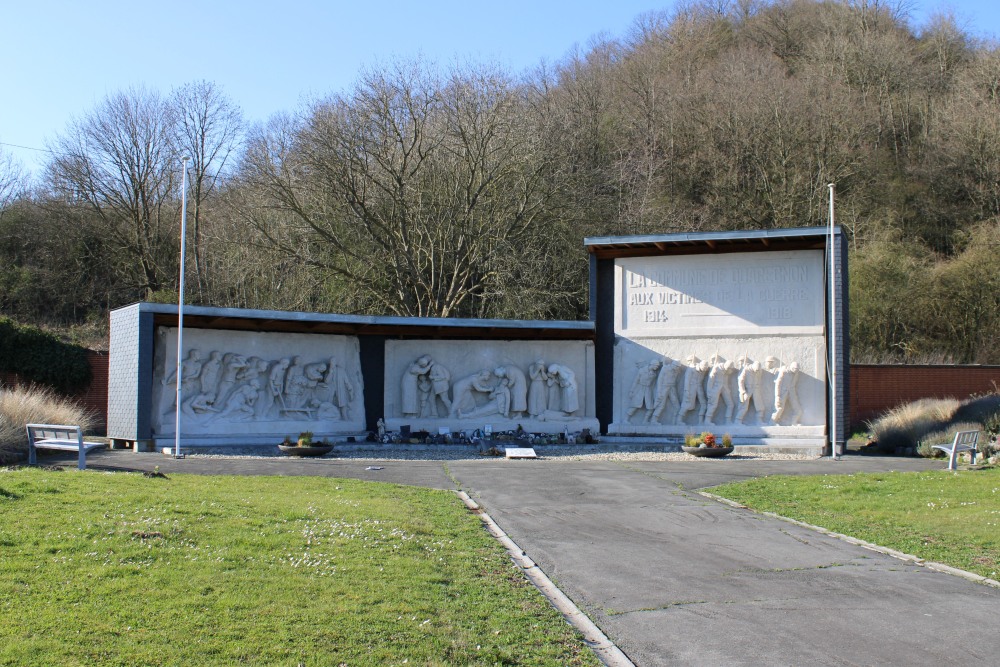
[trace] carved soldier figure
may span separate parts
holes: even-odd
[[[744,359],[744,364],[738,375],[738,383],[739,398],[741,405],[736,419],[743,424],[752,404],[760,424],[765,422],[764,415],[766,410],[763,382],[763,370],[759,361],[747,364]]]
[[[655,403],[655,389],[658,372],[662,364],[661,360],[653,360],[639,367],[628,395],[629,399],[629,407],[627,415],[630,419],[634,413],[642,409],[647,410],[646,418],[647,422]]]
[[[799,373],[799,367],[797,362],[792,362],[786,367],[780,367],[777,372],[775,384],[775,410],[770,418],[777,424],[784,417],[786,412],[790,412],[792,424],[799,425],[802,414],[802,410],[797,393],[797,385]]]
[[[732,422],[735,410],[735,406],[730,385],[730,378],[735,369],[735,364],[731,361],[722,362],[717,356],[709,371],[706,383],[706,392],[708,400],[705,424],[714,424],[715,414],[719,406],[720,400],[726,405],[725,415],[726,423]]]
[[[678,422],[682,422],[689,412],[700,406],[697,414],[700,422],[704,421],[707,408],[707,403],[704,380],[709,370],[709,363],[705,361],[699,361],[693,356],[688,359],[691,364],[685,370],[683,381],[683,399],[678,416]]]
[[[669,402],[675,416],[680,412],[680,402],[677,393],[677,379],[680,374],[682,367],[676,360],[666,359],[660,370],[656,381],[654,406],[651,415],[647,415],[647,422],[651,421],[660,424],[661,415]]]

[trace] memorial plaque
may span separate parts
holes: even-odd
[[[822,334],[824,325],[824,271],[822,251],[783,251],[744,254],[683,256],[671,257],[668,263],[661,258],[630,258],[616,260],[616,290],[618,305],[615,315],[615,333],[631,336],[700,336],[723,334],[730,336],[769,334]]]
[[[506,458],[510,459],[521,458],[528,458],[532,459],[537,458],[536,452],[533,448],[515,447],[506,447],[505,452]]]

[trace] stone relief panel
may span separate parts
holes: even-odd
[[[577,431],[588,427],[596,433],[598,428],[593,402],[594,360],[592,343],[580,341],[529,341],[433,340],[411,341],[386,341],[385,387],[385,417],[387,429],[396,430],[405,425],[414,430],[462,430],[480,428],[488,424],[495,430],[513,430],[519,426],[531,432]]]
[[[683,434],[703,430],[726,432],[736,435],[777,435],[813,437],[825,434],[825,342],[822,336],[768,336],[736,338],[679,338],[617,339],[615,354],[616,379],[614,397],[614,421],[608,432],[619,434]]]
[[[363,391],[358,340],[354,337],[333,335],[247,332],[185,328],[184,350],[178,379],[176,359],[177,328],[160,326],[156,332],[151,419],[154,435],[175,434],[177,381],[181,383],[181,428],[185,436],[227,436],[244,434],[286,436],[309,430],[319,435],[354,434],[365,430]]]

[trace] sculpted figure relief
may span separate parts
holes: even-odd
[[[452,402],[449,398],[449,394],[451,377],[450,371],[443,365],[436,361],[432,361],[427,376],[430,385],[429,394],[429,408],[426,416],[433,417],[438,417],[438,399],[443,404],[445,409],[444,414],[449,414],[452,409]]]
[[[772,421],[777,424],[789,413],[793,424],[799,425],[802,415],[802,411],[797,392],[799,369],[797,362],[792,362],[787,366],[779,367],[776,372],[775,389],[775,410],[771,417]]]
[[[666,359],[663,363],[657,377],[655,389],[655,401],[651,416],[647,416],[647,422],[661,423],[661,417],[667,405],[670,405],[675,418],[680,411],[680,402],[677,392],[677,381],[682,371],[682,366],[676,360]]]
[[[530,384],[527,397],[527,409],[530,416],[537,418],[543,416],[548,408],[548,378],[546,362],[542,359],[539,359],[529,367]]]
[[[683,378],[683,399],[678,416],[678,421],[683,422],[688,413],[698,408],[697,416],[700,422],[704,422],[707,409],[707,403],[704,380],[709,370],[709,363],[705,361],[700,361],[694,356],[687,358],[688,366],[685,370]]]
[[[351,405],[355,398],[355,384],[346,370],[334,359],[305,364],[301,357],[285,358],[271,362],[256,356],[249,357],[233,352],[212,351],[203,363],[200,350],[191,349],[181,365],[183,400],[182,411],[190,417],[202,422],[259,420],[263,421],[293,419],[350,420]],[[176,380],[171,374],[160,383],[164,386]]]
[[[330,358],[328,368],[321,384],[325,392],[322,403],[327,403],[336,408],[339,419],[350,420],[350,409],[351,403],[354,399],[354,386],[348,374],[337,362],[336,358]]]
[[[550,364],[547,370],[549,376],[559,388],[559,405],[554,407],[551,402],[549,407],[560,411],[570,416],[579,409],[579,402],[578,387],[575,374],[570,368],[561,364]]]
[[[241,355],[230,353],[226,353],[222,359],[222,368],[214,402],[216,406],[225,406],[230,393],[235,387],[239,377],[247,367],[247,360]]]
[[[285,374],[292,360],[286,357],[278,361],[271,369],[268,375],[268,382],[262,400],[260,400],[257,409],[257,415],[261,418],[266,418],[271,416],[273,406],[283,407],[284,402],[283,395]]]
[[[212,351],[209,358],[203,365],[200,375],[200,385],[201,393],[213,400],[216,395],[219,380],[222,366],[222,354],[217,351]]]
[[[255,413],[254,406],[259,394],[259,388],[260,384],[257,380],[253,380],[247,384],[241,386],[231,393],[224,408],[218,415],[218,419],[227,418],[243,420],[248,420],[253,418]]]
[[[428,355],[422,355],[407,367],[401,379],[399,409],[402,417],[423,418],[475,419],[497,414],[504,419],[516,420],[528,417],[542,421],[565,419],[580,409],[579,389],[574,371],[564,364],[552,363],[539,359],[529,366],[527,373],[520,367],[510,362],[479,370],[452,383],[451,371]]]
[[[523,371],[519,368],[512,365],[506,366],[498,366],[493,372],[495,376],[508,381],[510,396],[510,416],[515,418],[523,415],[528,410],[527,395],[527,380]]]
[[[403,376],[401,383],[401,411],[404,417],[418,417],[420,413],[420,396],[419,385],[420,377],[426,374],[430,369],[432,358],[428,355],[423,355],[411,364]]]
[[[645,409],[644,424],[684,423],[695,411],[697,423],[711,426],[717,424],[745,424],[751,411],[756,414],[758,424],[800,424],[803,412],[798,393],[798,382],[801,374],[799,364],[793,362],[785,366],[774,356],[767,356],[763,363],[751,360],[746,353],[739,361],[726,360],[716,353],[709,362],[691,354],[683,364],[668,357],[636,364],[637,370],[625,399],[628,420],[640,411]],[[774,376],[773,387],[774,411],[768,414],[771,399],[772,381],[770,376]]]
[[[709,369],[706,384],[706,392],[708,403],[705,414],[705,424],[714,425],[715,415],[719,407],[720,401],[725,404],[725,423],[733,422],[735,405],[730,384],[731,375],[735,372],[735,364],[731,361],[724,361],[716,355],[714,362]]]
[[[656,382],[662,362],[658,360],[653,360],[639,367],[629,392],[629,407],[627,416],[631,418],[638,410],[647,410],[645,422],[648,422],[655,404],[655,396]]]
[[[488,396],[492,393],[494,388],[491,383],[492,373],[488,370],[483,370],[459,380],[454,384],[452,410],[449,416],[463,418],[473,413],[477,408],[476,393],[484,394]]]

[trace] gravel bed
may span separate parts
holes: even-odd
[[[816,460],[816,456],[790,453],[764,452],[754,448],[741,454],[739,446],[734,453],[724,457],[708,458],[697,457],[680,451],[654,451],[626,448],[565,447],[548,445],[534,448],[539,459],[571,461],[710,461],[787,460],[791,461]],[[332,453],[317,458],[371,461],[402,460],[494,460],[500,457],[483,454],[477,448],[458,446],[424,446],[417,448],[405,448],[391,447],[369,448],[353,446],[341,449],[336,447]],[[294,458],[279,453],[275,448],[231,448],[227,450],[181,451],[191,458],[223,458],[228,459],[251,458]]]

